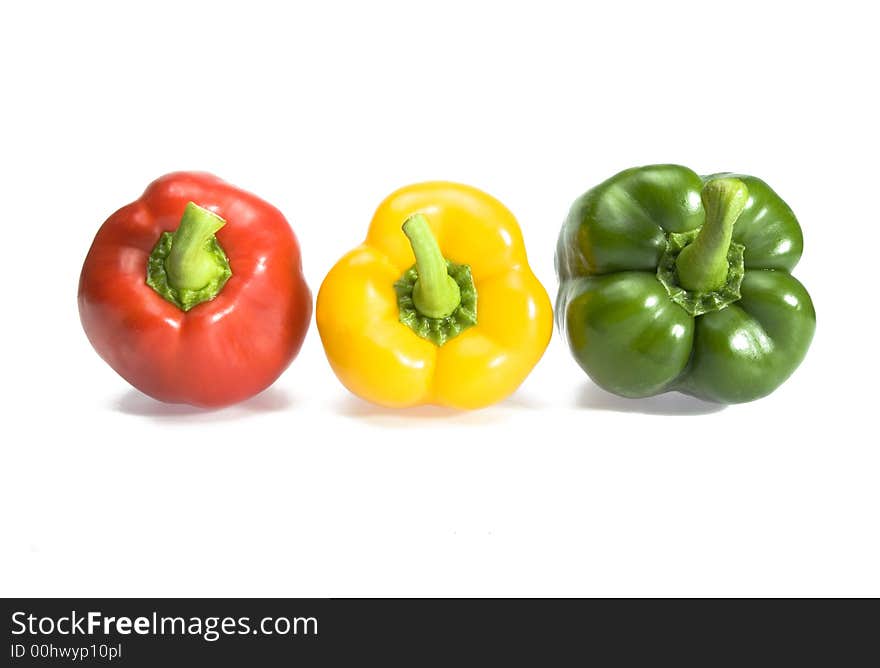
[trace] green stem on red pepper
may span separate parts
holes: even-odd
[[[227,223],[222,217],[190,201],[186,207],[177,230],[163,233],[150,255],[147,272],[147,283],[161,296],[185,312],[203,302],[213,299],[221,290],[231,274],[228,258],[214,235]]]

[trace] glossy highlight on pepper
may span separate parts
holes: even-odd
[[[560,233],[555,261],[560,282],[555,318],[577,362],[599,386],[625,397],[642,397],[674,390],[722,403],[753,401],[774,391],[793,373],[805,356],[815,331],[815,311],[808,292],[790,273],[800,258],[804,246],[801,228],[789,206],[759,178],[738,174],[718,174],[702,177],[683,166],[657,165],[625,170],[587,192],[574,203]]]
[[[79,285],[79,311],[86,334],[99,355],[135,388],[161,401],[207,407],[225,406],[249,398],[271,385],[297,355],[307,330],[312,308],[311,296],[303,276],[298,242],[289,224],[276,207],[207,173],[179,172],[163,176],[150,184],[140,199],[116,211],[100,228],[84,262]]]
[[[329,271],[317,297],[316,319],[324,348],[333,371],[351,392],[374,403],[394,407],[434,404],[463,409],[483,408],[508,396],[520,385],[545,351],[552,331],[552,308],[546,292],[529,268],[520,228],[510,211],[496,199],[472,187],[448,182],[428,182],[401,188],[383,201],[374,216],[364,243],[346,255]]]

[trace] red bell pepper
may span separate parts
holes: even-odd
[[[312,309],[311,295],[303,277],[298,241],[284,216],[270,204],[209,174],[181,172],[163,176],[150,184],[140,199],[116,211],[99,229],[84,263],[79,286],[79,311],[86,334],[99,355],[133,386],[158,400],[217,408],[247,399],[271,385],[296,356],[304,339]]]

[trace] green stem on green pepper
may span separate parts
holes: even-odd
[[[718,178],[710,181],[702,187],[701,197],[706,216],[705,221],[695,240],[683,249],[676,260],[679,285],[686,290],[701,293],[714,291],[725,285],[728,273],[728,252],[732,241],[733,227],[746,205],[749,197],[747,186],[739,180],[734,178]]]

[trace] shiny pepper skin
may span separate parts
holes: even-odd
[[[339,380],[353,393],[372,402],[391,407],[437,404],[462,409],[482,408],[506,398],[520,385],[544,353],[552,332],[552,308],[547,294],[528,266],[521,230],[512,214],[498,200],[472,187],[447,182],[428,182],[401,188],[382,202],[373,218],[365,242],[344,256],[327,275],[317,297],[316,320],[327,357]],[[477,323],[439,346],[421,337],[401,321],[395,283],[414,263],[414,252],[400,226],[418,211],[425,216],[444,256],[450,261],[470,266],[477,294]]]
[[[79,286],[79,311],[84,329],[95,350],[118,373],[139,390],[161,401],[213,408],[227,405],[247,399],[270,386],[294,359],[305,337],[311,314],[311,296],[302,273],[299,244],[288,222],[274,206],[207,173],[180,172],[166,175],[150,184],[141,197],[112,214],[98,231],[83,266]],[[146,283],[148,263],[161,236],[177,228],[190,202],[224,218],[225,224],[215,235],[227,257],[232,274],[214,297],[185,311],[162,296]]]
[[[625,397],[645,397],[672,389],[724,404],[751,401],[773,392],[793,373],[807,353],[815,329],[816,315],[808,292],[791,274],[803,251],[802,230],[788,205],[762,180],[747,175],[721,174],[702,177],[682,165],[655,165],[623,171],[584,194],[574,203],[560,233],[555,261],[560,282],[555,316],[577,362],[599,386]],[[740,285],[703,313],[690,313],[671,297],[688,304],[688,293],[674,283],[680,279],[673,264],[661,267],[675,235],[699,234],[708,216],[700,197],[709,182],[722,179],[748,188],[748,200],[733,226],[732,247],[740,245]],[[719,295],[701,295],[707,304]]]

